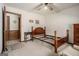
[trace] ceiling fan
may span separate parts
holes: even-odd
[[[55,11],[56,12],[60,10],[52,3],[41,3],[34,8],[34,9],[40,11],[42,9],[48,10],[47,9],[51,11]]]

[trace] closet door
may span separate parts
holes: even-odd
[[[79,24],[74,24],[74,43],[78,45],[79,45]]]

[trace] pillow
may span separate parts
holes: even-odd
[[[35,35],[32,37],[39,38],[43,37],[45,36],[41,34],[39,35]]]

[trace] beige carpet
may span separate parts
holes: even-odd
[[[22,42],[17,43],[12,45],[13,46],[9,46],[8,55],[9,56],[57,56],[59,54],[55,54],[54,51],[54,47],[50,45],[49,44],[38,40],[33,40],[35,41]],[[65,45],[61,48],[63,48],[68,45]],[[59,51],[61,50],[60,48]]]
[[[35,41],[37,40],[34,41],[22,42],[20,46],[22,47],[8,52],[8,55],[11,56],[51,56],[56,55],[53,51],[53,47],[49,45],[46,43],[39,41]],[[49,47],[50,47],[50,48],[49,49]],[[51,50],[51,48],[52,48],[52,49]]]

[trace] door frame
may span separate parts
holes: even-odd
[[[5,22],[4,24],[6,17],[6,13],[14,14],[15,15],[19,16],[19,34],[20,40],[19,40],[21,43],[21,21],[22,23],[21,18],[22,17],[21,14],[16,13],[14,12],[6,11],[6,7],[4,5],[3,14],[3,25],[2,23],[3,27],[3,41],[2,48],[2,52],[5,51],[5,43],[4,34],[5,26]]]
[[[19,33],[20,35],[19,34],[20,40],[21,42],[21,14],[16,13],[8,11],[6,11],[6,13],[13,14],[19,16]],[[10,23],[10,20],[9,21]],[[9,27],[9,29],[10,29],[10,28]]]

